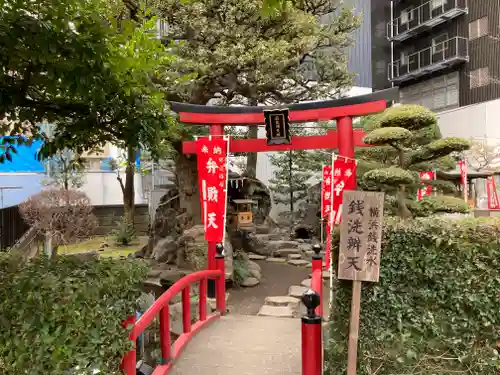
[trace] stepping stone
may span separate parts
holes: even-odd
[[[310,287],[311,289],[311,279],[306,279],[302,281],[301,284],[303,286],[309,289]]]
[[[289,260],[296,260],[301,259],[301,255],[299,254],[289,254],[288,257]]]
[[[271,257],[266,259],[267,262],[276,263],[286,263],[287,260],[284,258],[277,258]]]
[[[292,249],[288,248],[289,249],[280,249],[273,252],[273,256],[276,257],[286,257],[293,254],[294,255],[300,255],[300,250],[296,249]]]
[[[307,288],[303,286],[290,286],[288,293],[289,296],[297,298],[301,298],[302,296],[309,288]]]
[[[248,254],[248,258],[251,260],[265,260],[266,258],[266,256],[253,253],[249,253],[251,254]]]
[[[269,296],[271,297],[266,297],[265,302],[266,305],[273,306],[289,306],[293,308],[299,307],[300,301],[298,298],[296,298],[289,296]]]
[[[241,286],[246,287],[253,287],[259,284],[259,280],[257,278],[253,277],[247,277],[241,284]]]
[[[280,317],[281,318],[285,317],[292,318],[293,316],[293,311],[291,307],[289,306],[277,306],[263,305],[260,309],[257,315],[260,316]]]
[[[300,260],[289,260],[288,263],[295,266],[305,266],[311,263],[309,261],[298,259]]]

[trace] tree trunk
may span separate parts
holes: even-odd
[[[202,224],[201,211],[200,194],[198,184],[198,178],[197,159],[195,155],[186,155],[182,153],[182,144],[177,144],[175,147],[177,154],[175,161],[175,166],[177,182],[177,185],[180,197],[180,207],[190,215],[194,224]]]
[[[129,145],[127,148],[127,159],[125,175],[125,185],[123,191],[123,196],[125,215],[130,222],[132,226],[134,222],[135,204],[135,171],[136,151],[135,147]]]
[[[406,201],[406,195],[405,191],[406,189],[404,185],[402,185],[398,187],[397,196],[398,208],[398,212],[399,216],[403,219],[407,219],[411,217],[412,215],[407,206]],[[401,147],[398,151],[399,151],[399,165],[401,169],[405,169],[404,151]]]
[[[407,219],[411,217],[412,217],[412,215],[408,208],[406,204],[406,201],[405,186],[399,186],[397,194],[398,209],[398,213],[401,218],[403,219]]]
[[[257,157],[257,153],[248,153],[247,156],[246,176],[250,177],[251,178],[256,178]],[[258,127],[256,126],[249,126],[249,137],[250,139],[254,139],[258,138]],[[256,99],[251,99],[250,101],[250,105],[255,106],[259,105]]]

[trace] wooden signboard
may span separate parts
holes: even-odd
[[[384,197],[384,193],[376,192],[352,191],[345,191],[343,201],[343,216],[341,226],[341,231],[338,276],[339,279],[373,282],[379,282],[380,256]]]
[[[264,114],[266,125],[266,130],[267,144],[270,145],[291,144],[291,140],[289,126],[289,113],[288,109],[281,109],[277,110],[265,110]]]

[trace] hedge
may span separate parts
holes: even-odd
[[[126,328],[121,327],[123,319],[135,315],[140,289],[140,284],[147,272],[146,264],[136,260],[101,260],[93,259],[84,261],[73,256],[56,258],[51,261],[43,257],[33,259],[27,263],[21,262],[11,254],[1,254],[0,259],[0,348],[0,366],[2,374],[50,375],[69,374],[91,374],[95,368],[105,375],[118,374],[122,356],[131,346]]]
[[[408,220],[404,222],[389,219],[384,228],[380,283],[363,283],[358,358],[358,375],[496,375],[500,374],[500,220],[490,218],[453,220],[435,217]],[[344,375],[346,371],[348,328],[351,291],[351,283],[346,281],[337,282],[326,351],[326,375]]]

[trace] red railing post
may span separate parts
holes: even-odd
[[[226,314],[225,278],[225,265],[224,252],[224,248],[222,243],[218,243],[216,246],[216,253],[217,251],[216,260],[216,267],[221,273],[219,277],[216,282],[216,305],[217,309],[221,315]]]
[[[170,322],[169,305],[167,304],[160,310],[160,334],[161,354],[161,364],[165,364],[169,363],[172,357],[171,353],[172,347],[171,343],[170,326]]]
[[[320,253],[321,251],[321,247],[318,243],[313,246],[314,255],[312,257],[312,275],[311,286],[314,291],[318,293],[320,297],[320,301],[319,305],[316,310],[316,313],[321,316],[323,316],[323,274],[322,276],[323,268],[323,261],[322,257]]]
[[[204,322],[207,318],[207,279],[201,279],[199,285],[199,320]]]
[[[183,332],[188,334],[191,330],[191,313],[190,292],[190,287],[188,284],[182,291],[182,304],[183,326]]]
[[[126,353],[122,361],[120,368],[126,375],[136,375],[136,361],[137,363],[136,344],[135,339],[133,338],[131,333],[130,337],[133,342],[134,347],[130,351]],[[129,324],[134,325],[136,320],[135,315],[122,322],[122,325],[125,329]]]
[[[309,289],[302,297],[302,303],[307,307],[307,312],[302,318],[302,326],[301,330],[302,342],[302,375],[321,375],[323,367],[322,358],[322,319],[320,315],[316,314],[315,310],[320,304],[320,295],[313,290]]]

